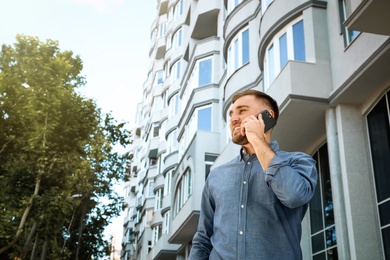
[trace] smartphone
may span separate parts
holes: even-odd
[[[261,112],[263,121],[264,121],[265,126],[264,133],[265,133],[270,130],[270,129],[276,125],[276,121],[269,112],[268,110],[263,110],[265,111]]]

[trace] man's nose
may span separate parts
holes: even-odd
[[[238,119],[238,118],[235,114],[231,114],[230,117],[230,122],[233,123],[237,121]]]

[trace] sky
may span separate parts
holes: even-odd
[[[16,41],[16,34],[38,37],[40,41],[44,42],[48,39],[59,41],[60,51],[68,50],[79,56],[83,62],[83,70],[81,74],[86,77],[87,84],[79,90],[83,96],[94,99],[103,112],[110,112],[118,122],[128,121],[130,130],[135,120],[136,104],[142,101],[142,86],[146,79],[150,62],[149,58],[150,34],[152,23],[156,16],[157,0],[0,0],[0,44],[13,45]],[[122,233],[123,216],[119,216],[108,228],[106,232],[119,232],[119,245]]]

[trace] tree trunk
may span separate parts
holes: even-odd
[[[0,249],[0,254],[1,254],[16,244],[17,241],[23,232],[26,221],[33,204],[34,197],[37,196],[40,188],[41,178],[44,172],[44,167],[41,167],[38,171],[38,175],[37,175],[35,187],[33,195],[32,195],[26,208],[21,219],[19,226],[15,235],[12,241],[8,244]],[[44,128],[43,133],[42,147],[45,148],[46,146],[46,132],[48,124],[48,113],[46,110],[45,120],[45,124]],[[52,166],[54,163],[53,161]]]
[[[32,239],[34,235],[38,225],[38,223],[35,219],[34,222],[34,223],[29,235],[26,241],[22,250],[20,258],[22,259],[26,259],[25,258],[29,249],[31,245]]]
[[[35,260],[36,251],[38,243],[39,235],[39,233],[37,233],[35,239],[33,248],[32,252],[30,256],[30,260]]]
[[[48,246],[49,242],[47,237],[45,237],[45,239],[44,243],[42,247],[41,258],[41,260],[45,260],[46,258]]]
[[[23,233],[25,224],[29,213],[32,207],[33,203],[33,198],[38,194],[40,186],[41,178],[41,173],[38,173],[37,179],[33,196],[31,197],[27,206],[24,212],[20,222],[19,226],[15,235],[12,241],[8,244],[0,249],[0,254],[1,254],[13,246],[14,246],[17,241],[21,235]]]

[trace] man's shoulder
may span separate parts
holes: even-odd
[[[231,169],[231,167],[240,163],[241,161],[241,157],[239,156],[237,156],[232,159],[217,166],[211,171],[214,172],[223,172],[227,169]]]

